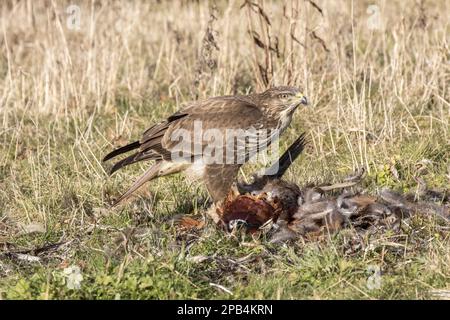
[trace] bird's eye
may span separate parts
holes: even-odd
[[[285,93],[281,94],[279,96],[280,99],[287,99],[289,95]]]

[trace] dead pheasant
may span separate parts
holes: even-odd
[[[427,214],[434,214],[449,219],[450,212],[449,207],[426,202],[411,202],[411,195],[403,195],[384,188],[377,196],[365,195],[351,189],[363,179],[364,169],[346,178],[340,183],[316,187],[312,186],[301,188],[293,183],[282,180],[282,176],[303,150],[305,145],[303,133],[288,149],[281,157],[277,163],[262,174],[253,176],[253,182],[249,184],[239,183],[229,194],[223,204],[215,208],[216,222],[229,232],[239,225],[244,227],[250,233],[260,232],[264,226],[271,222],[272,242],[284,241],[306,236],[322,234],[326,232],[333,233],[347,226],[366,232],[374,229],[387,228],[398,230],[402,220],[418,213]],[[333,195],[337,189],[343,190],[339,195]],[[273,169],[278,165],[278,170]]]

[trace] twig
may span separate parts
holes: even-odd
[[[227,288],[221,285],[213,283],[210,283],[210,287],[211,286],[218,288],[227,293],[231,295],[233,295],[233,292]]]

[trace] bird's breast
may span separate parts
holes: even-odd
[[[282,113],[280,118],[279,120],[278,129],[280,134],[284,132],[289,125],[292,119],[292,112],[285,112],[287,113]]]
[[[190,181],[196,181],[200,180],[204,177],[206,165],[201,161],[195,161],[189,165],[185,171],[185,173],[187,177]]]

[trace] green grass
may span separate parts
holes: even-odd
[[[360,237],[350,228],[333,235],[281,245],[270,244],[265,238],[226,234],[208,220],[204,230],[181,232],[172,222],[180,213],[201,217],[210,205],[204,187],[188,183],[181,174],[148,183],[130,202],[111,210],[110,205],[148,165],[138,163],[109,177],[101,159],[109,151],[139,137],[145,128],[170,114],[192,99],[219,95],[263,91],[260,65],[275,84],[293,84],[303,88],[312,106],[297,111],[291,126],[281,139],[282,151],[303,131],[310,142],[301,156],[284,177],[301,185],[335,182],[362,166],[368,171],[360,189],[373,194],[385,186],[401,192],[416,192],[415,176],[420,175],[431,189],[448,190],[450,175],[450,100],[448,63],[449,1],[419,2],[405,6],[402,0],[379,2],[384,29],[370,30],[367,26],[369,1],[313,1],[324,10],[320,13],[307,1],[288,1],[285,13],[279,1],[265,1],[263,7],[272,24],[246,8],[240,9],[241,1],[219,2],[215,20],[211,22],[206,1],[117,1],[103,2],[78,1],[82,11],[80,31],[70,30],[66,25],[68,1],[45,2],[8,0],[0,12],[2,31],[0,51],[0,299],[184,299],[272,299],[418,299],[437,298],[434,292],[450,291],[450,226],[436,217],[420,215],[404,222],[398,234],[390,230]],[[64,268],[79,265],[83,278],[80,289],[67,289]],[[247,31],[257,31],[263,43],[278,41],[280,55],[261,49]],[[381,288],[369,289],[367,285],[373,268],[381,269]],[[25,251],[40,258],[38,262],[23,261],[7,253]],[[43,226],[44,232],[24,233],[29,224]],[[64,245],[38,253],[32,251],[58,242]],[[241,179],[248,178],[257,167],[245,166]],[[202,40],[212,36],[218,44],[217,51]],[[117,31],[118,20],[125,27]]]
[[[53,122],[45,117],[28,118],[24,116],[19,148],[7,141],[18,141],[18,136],[5,134],[2,152],[9,158],[8,165],[2,167],[2,222],[10,251],[35,248],[62,241],[69,243],[48,254],[44,252],[40,263],[26,262],[11,258],[1,258],[0,291],[2,298],[17,299],[87,298],[92,299],[196,299],[215,298],[272,299],[349,298],[353,299],[380,298],[430,298],[432,290],[449,288],[449,235],[437,218],[416,218],[413,226],[403,226],[401,234],[383,233],[357,240],[362,244],[354,250],[349,243],[355,241],[355,234],[348,230],[313,241],[299,240],[288,245],[271,245],[263,237],[258,239],[243,235],[227,235],[209,221],[205,229],[190,233],[180,232],[170,220],[177,214],[201,215],[208,206],[206,193],[201,187],[191,185],[181,176],[166,177],[148,185],[148,191],[119,208],[109,210],[108,203],[124,189],[141,169],[137,166],[109,178],[98,160],[110,147],[100,133],[84,135],[75,121]],[[445,188],[445,181],[439,173],[446,168],[442,161],[449,155],[436,136],[436,144],[424,145],[414,140],[393,151],[391,158],[402,180],[395,180],[383,155],[374,156],[372,170],[363,183],[364,188],[373,192],[383,185],[406,191],[414,190],[415,184],[412,175],[413,165],[424,157],[436,163],[426,175],[427,181],[435,188]],[[290,170],[286,178],[300,183],[330,181],[325,177],[345,174],[351,156],[341,153],[336,157],[322,157],[314,164],[314,154],[307,150]],[[66,287],[63,269],[69,265],[80,265],[84,279],[80,290],[71,290]],[[105,114],[93,117],[92,132],[105,132],[114,122],[114,118]],[[382,272],[382,287],[374,290],[368,288],[369,266],[378,266]],[[20,235],[19,226],[36,221],[42,222],[46,228],[45,233]],[[131,118],[137,116],[152,117],[139,109],[129,112]],[[209,284],[220,284],[232,291],[233,296]],[[208,256],[205,261],[197,262],[191,257]],[[286,137],[295,136],[295,124]],[[133,135],[143,128],[135,127]],[[321,174],[310,174],[323,170]]]

